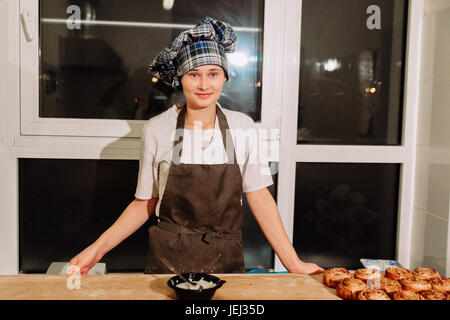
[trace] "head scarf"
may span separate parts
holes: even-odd
[[[205,17],[201,22],[194,27],[183,32],[172,41],[170,45],[159,53],[149,66],[148,73],[155,76],[167,84],[175,88],[180,85],[181,76],[193,68],[208,64],[219,65],[224,69],[225,75],[228,81],[228,66],[225,54],[235,51],[237,37],[233,29],[229,24],[213,19],[210,17]]]

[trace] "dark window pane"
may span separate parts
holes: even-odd
[[[172,9],[164,10],[162,1],[132,0],[76,0],[68,2],[59,0],[40,0],[40,117],[74,118],[135,119],[148,119],[183,99],[183,94],[160,82],[153,82],[147,71],[147,66],[160,50],[167,46],[173,38],[190,25],[194,25],[207,15],[229,23],[236,28],[238,39],[236,55],[230,61],[229,70],[230,80],[225,85],[220,102],[227,108],[244,112],[256,121],[260,121],[261,105],[262,49],[264,6],[264,0],[251,0],[247,1],[231,0],[210,1],[204,0],[176,0]],[[79,29],[69,29],[66,19],[72,15],[65,12],[71,4],[80,7],[82,22]]]
[[[19,159],[20,239],[20,272],[45,272],[52,262],[68,261],[96,240],[111,225],[134,198],[139,162],[132,160],[89,160],[45,159]],[[146,254],[148,246],[148,224],[146,224],[103,257],[102,262],[106,263],[108,271],[144,271]]]
[[[396,243],[399,177],[400,165],[396,164],[346,164],[324,163],[297,163],[294,229],[293,243],[296,250],[302,259],[315,262],[324,267],[340,266],[354,269],[361,266],[360,258],[395,259]]]
[[[255,269],[274,269],[274,253],[271,247],[254,217],[248,205],[245,194],[243,194],[243,206],[244,214],[243,218],[242,235],[244,251],[245,268],[248,270]],[[272,176],[274,184],[267,188],[275,200],[277,199],[278,171],[278,163],[271,163],[272,172],[275,172]]]
[[[134,160],[83,160],[61,159],[19,159],[19,220],[20,272],[26,273],[37,272],[41,273],[46,271],[51,262],[59,262],[68,261],[96,240],[106,229],[110,227],[134,198],[139,162]],[[148,227],[157,222],[153,214],[152,218],[133,234],[104,256],[101,262],[105,262],[108,272],[144,272],[148,245]],[[245,265],[246,269],[273,269],[273,252],[252,215],[245,198],[243,196],[244,215],[242,227]],[[275,185],[268,188],[276,199]]]
[[[322,0],[303,0],[302,7],[301,55],[298,131],[297,138],[299,144],[338,144],[361,145],[401,145],[401,134],[403,86],[403,79],[405,59],[404,55],[406,38],[407,0],[342,0],[338,1]],[[369,29],[366,22],[377,22],[370,19],[380,17],[380,29]],[[377,5],[380,11],[367,13],[368,6]]]

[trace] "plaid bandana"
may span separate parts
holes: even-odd
[[[193,28],[183,32],[173,40],[171,44],[159,53],[149,66],[148,73],[157,77],[167,84],[175,88],[180,85],[181,76],[190,70],[199,66],[212,64],[221,66],[225,70],[225,75],[228,81],[228,67],[225,53],[233,52],[235,50],[237,37],[230,25],[213,19],[209,17],[205,17],[202,21]]]

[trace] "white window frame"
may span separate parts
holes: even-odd
[[[416,140],[416,131],[418,103],[421,30],[423,7],[423,1],[410,0],[410,6],[408,12],[408,25],[406,45],[406,60],[403,105],[402,146],[373,146],[297,145],[297,130],[299,86],[302,0],[286,0],[284,20],[284,57],[282,87],[282,104],[279,175],[278,186],[278,205],[284,226],[290,240],[293,241],[294,211],[296,167],[296,162],[367,163],[391,163],[400,164],[401,168],[400,173],[396,254],[396,259],[403,265],[409,268],[411,252],[414,182],[414,175]],[[275,271],[284,271],[285,269],[280,260],[275,257]]]
[[[32,22],[25,24],[21,22],[20,49],[21,79],[21,135],[28,135],[107,137],[140,137],[145,120],[84,119],[62,118],[39,118],[39,36],[38,32],[39,20],[39,0],[20,0],[20,13],[29,13]],[[276,44],[276,40],[280,37],[278,24],[276,22],[282,12],[275,1],[265,1],[265,12],[275,16],[278,18],[266,20],[264,39],[262,101],[261,111],[262,117],[261,121],[257,123],[257,127],[264,128],[279,128],[280,108],[280,97],[272,94],[274,88],[279,90],[281,75],[281,71],[275,63],[281,55],[281,50]],[[25,28],[34,36],[31,40],[26,37],[24,33]]]

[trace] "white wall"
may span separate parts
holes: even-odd
[[[411,267],[424,266],[432,267],[442,274],[450,275],[449,234],[450,190],[450,42],[449,38],[450,28],[450,0],[424,0],[424,18],[423,23],[420,86],[420,94],[418,122],[415,195],[412,246]]]
[[[18,128],[18,117],[16,117],[19,104],[19,70],[18,47],[18,30],[19,26],[17,21],[11,21],[11,17],[16,16],[13,12],[18,12],[18,1],[4,0],[0,0],[0,274],[13,274],[17,273],[18,267],[18,239],[17,190],[10,182],[16,180],[16,162],[12,155],[12,150],[14,143],[14,128]]]

